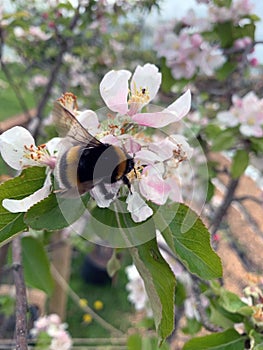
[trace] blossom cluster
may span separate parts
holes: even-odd
[[[217,119],[221,127],[238,127],[241,134],[246,137],[263,137],[263,99],[259,99],[257,95],[252,91],[251,91],[242,98],[236,95],[232,95],[232,105],[228,111],[222,111],[217,114]]]
[[[94,136],[102,142],[123,148],[134,160],[134,169],[127,176],[131,186],[126,199],[127,209],[135,222],[142,222],[151,216],[153,212],[146,202],[150,201],[158,205],[164,205],[168,200],[177,201],[183,201],[176,173],[177,169],[182,162],[191,158],[192,149],[182,135],[168,135],[158,129],[180,120],[190,111],[191,97],[189,90],[166,108],[152,111],[141,111],[155,98],[161,83],[161,74],[156,66],[148,63],[143,66],[138,66],[133,74],[127,70],[110,71],[103,78],[100,85],[100,93],[109,110],[107,119],[100,121],[96,113],[90,110],[82,111],[72,110],[79,122]],[[63,148],[63,140],[56,138],[49,141],[46,145],[36,146],[32,135],[25,129],[21,127],[15,127],[0,135],[0,151],[3,158],[10,166],[19,171],[30,165],[47,166],[47,176],[44,186],[32,195],[21,200],[5,199],[2,204],[8,210],[12,212],[26,212],[32,205],[46,197],[52,191],[51,178],[53,171],[56,177],[56,166],[57,160],[65,150]],[[111,195],[107,197],[99,185],[95,185],[90,192],[99,207],[107,208],[118,196],[123,182],[119,180],[116,184],[105,186]],[[70,104],[75,98],[73,94],[67,93],[59,100],[62,105],[70,109]],[[148,134],[144,131],[148,128],[157,129],[158,133],[152,132]],[[63,186],[58,179],[59,185]]]
[[[40,27],[36,26],[30,26],[28,30],[26,32],[22,27],[16,26],[18,27],[14,27],[14,35],[15,35],[17,39],[26,38],[30,41],[45,41],[50,39],[52,35],[50,34],[45,33]]]
[[[72,340],[69,334],[66,330],[67,324],[61,322],[61,320],[59,316],[55,314],[49,314],[51,315],[41,317],[34,322],[34,326],[30,332],[31,336],[37,339],[41,334],[46,333],[50,338],[50,344],[47,344],[47,348],[50,350],[56,350],[58,349],[63,350],[67,350],[71,349],[72,345]]]
[[[163,32],[167,32],[166,27],[161,27],[156,37],[155,44],[155,49],[157,52],[159,57],[165,57],[167,66],[171,69],[172,74],[176,80],[184,78],[189,79],[193,77],[198,73],[211,76],[217,68],[221,67],[226,61],[222,51],[217,45],[212,45],[202,37],[202,35],[198,33],[192,33],[187,30],[182,30],[178,35],[172,31],[163,35]]]
[[[229,6],[216,5],[216,2],[208,1],[196,1],[199,3],[203,3],[207,5],[207,13],[206,17],[197,16],[195,11],[191,8],[181,20],[182,21],[175,20],[160,26],[156,31],[154,47],[159,57],[164,57],[166,60],[166,64],[171,70],[172,75],[176,79],[191,79],[197,74],[201,75],[212,76],[216,70],[223,66],[227,59],[219,44],[214,41],[210,42],[206,40],[207,36],[207,32],[214,32],[214,26],[220,23],[231,21],[236,25],[239,25],[242,19],[252,13],[253,6],[249,0],[233,0]],[[235,40],[234,47],[238,49],[244,49],[248,46],[252,48],[252,42],[251,38],[246,37]],[[258,63],[256,59],[248,60],[253,67]]]

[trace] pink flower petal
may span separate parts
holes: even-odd
[[[127,113],[128,109],[127,97],[129,90],[128,82],[131,76],[131,72],[124,70],[120,70],[116,71],[112,70],[105,75],[100,84],[100,93],[102,97],[108,108],[115,112],[119,112],[119,113],[123,114]]]
[[[190,111],[191,105],[191,97],[190,90],[186,90],[188,91],[185,93],[172,104],[162,111],[154,113],[140,113],[136,114],[131,118],[136,122],[140,125],[152,127],[157,128],[163,127],[180,120]]]
[[[152,166],[148,166],[144,168],[144,169],[142,177],[139,183],[140,191],[143,196],[148,200],[150,200],[155,203],[159,205],[163,205],[167,201],[168,195],[169,197],[170,188],[169,184],[165,182],[158,170]]]

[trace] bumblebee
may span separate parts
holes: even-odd
[[[99,185],[106,197],[107,191],[104,184],[113,184],[120,180],[130,189],[130,183],[127,174],[134,169],[134,159],[123,149],[117,146],[101,142],[87,131],[77,120],[73,112],[66,107],[58,100],[54,104],[52,115],[55,123],[59,132],[60,136],[65,137],[62,144],[62,149],[59,154],[55,170],[55,175],[63,192],[76,188],[80,194],[90,191],[94,186]]]

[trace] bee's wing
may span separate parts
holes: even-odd
[[[52,113],[53,120],[59,133],[60,137],[66,137],[70,138],[73,144],[81,143],[91,147],[95,147],[101,144],[101,142],[89,133],[78,121],[73,113],[63,106],[60,102],[56,101],[54,104],[54,107]]]

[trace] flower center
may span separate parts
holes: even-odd
[[[73,112],[77,112],[78,108],[77,102],[77,98],[74,94],[70,92],[65,92],[58,100],[59,102],[70,111]]]
[[[141,86],[138,90],[137,88],[135,82],[134,85],[132,93],[130,93],[130,98],[129,96],[128,104],[144,105],[148,103],[150,99],[150,96],[148,88],[142,87]]]
[[[39,165],[48,166],[53,169],[55,166],[56,158],[50,155],[47,149],[45,144],[40,145],[37,147],[32,144],[30,146],[24,145],[24,157],[28,159],[30,159],[35,162]]]

